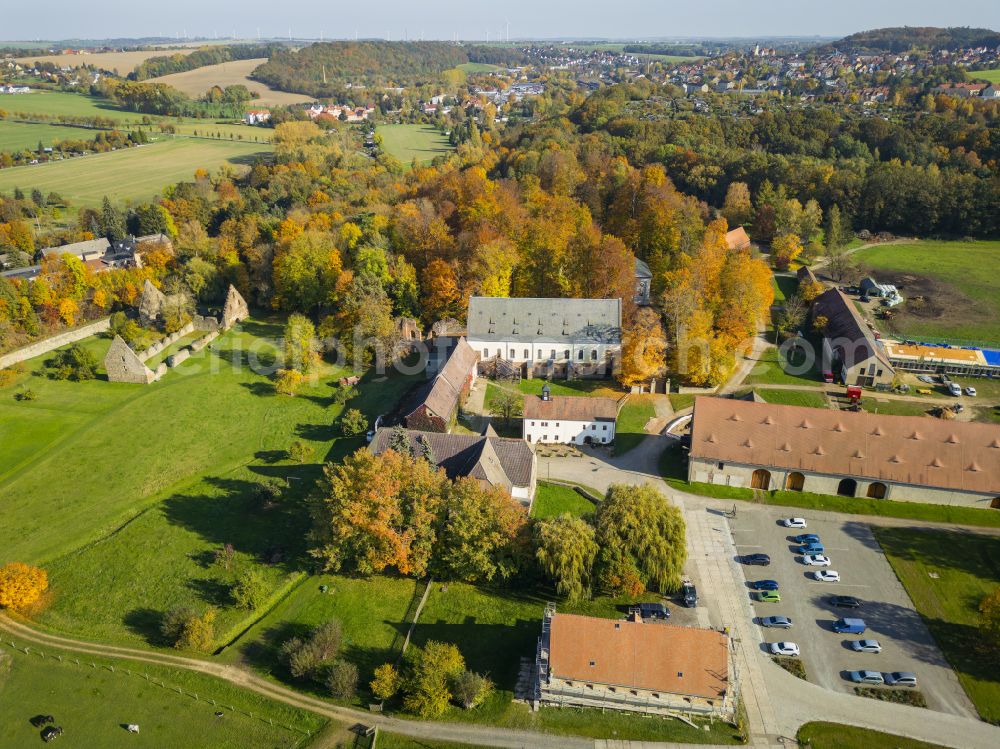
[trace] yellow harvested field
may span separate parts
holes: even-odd
[[[250,79],[249,75],[256,68],[266,62],[266,58],[251,59],[227,62],[151,79],[154,82],[167,84],[192,97],[197,97],[202,95],[214,85],[223,86],[243,84],[251,91],[255,91],[260,94],[260,98],[252,100],[251,104],[260,106],[287,105],[311,101],[313,97],[275,90],[262,83]]]
[[[29,65],[35,62],[50,62],[61,67],[78,67],[84,65],[92,65],[104,70],[112,71],[117,70],[119,74],[124,75],[134,70],[140,63],[152,57],[175,54],[186,50],[157,50],[151,51],[110,52],[100,53],[41,55],[33,55],[17,58],[18,62]]]

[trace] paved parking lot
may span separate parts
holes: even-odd
[[[781,510],[742,512],[728,522],[739,554],[766,553],[772,558],[770,566],[740,566],[745,579],[733,581],[746,589],[747,598],[756,599],[746,580],[775,579],[780,584],[780,603],[751,602],[756,616],[786,615],[794,622],[791,630],[760,628],[762,650],[769,642],[790,641],[798,643],[809,680],[826,688],[851,693],[854,685],[847,680],[845,672],[864,668],[881,671],[910,671],[917,674],[919,687],[931,709],[975,717],[975,711],[892,570],[866,524],[854,521],[810,520],[807,512],[800,513],[809,521],[807,530],[783,528],[777,521],[784,516]],[[824,568],[804,566],[791,538],[801,533],[818,534],[832,563],[830,569],[840,572],[841,583],[820,582],[812,579],[811,571]],[[839,635],[832,630],[832,623],[842,617],[863,618],[869,628],[864,635]],[[850,649],[850,641],[864,637],[877,639],[883,647],[880,654],[858,653]],[[863,601],[861,609],[838,609],[827,600],[836,594],[855,596]]]

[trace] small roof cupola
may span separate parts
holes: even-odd
[[[551,392],[550,387],[547,383],[542,386],[541,392],[541,399],[544,401],[549,401],[551,398]]]

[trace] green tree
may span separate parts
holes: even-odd
[[[268,587],[266,579],[260,571],[254,568],[246,570],[239,576],[232,590],[232,595],[238,607],[250,610],[255,610],[261,607],[267,599]]]
[[[273,279],[278,303],[284,310],[306,312],[317,312],[325,306],[331,305],[335,299],[337,283],[342,271],[342,261],[333,236],[323,232],[307,231],[291,240],[286,248],[277,251],[273,263]]]
[[[111,203],[109,198],[105,196],[102,203],[101,218],[101,230],[105,237],[111,241],[119,241],[125,238],[127,234],[125,219],[121,211]]]
[[[840,209],[838,205],[834,204],[827,210],[825,225],[825,246],[827,254],[833,255],[843,247],[845,243],[845,229]]]
[[[304,463],[312,457],[313,451],[312,447],[307,444],[304,440],[299,439],[292,442],[288,450],[289,458],[299,463]]]
[[[749,188],[745,182],[733,182],[728,187],[721,213],[731,229],[749,223],[753,215],[753,208]]]
[[[594,528],[584,520],[565,513],[557,517],[541,521],[535,526],[536,544],[536,556],[542,569],[548,577],[556,583],[556,591],[571,601],[581,600],[590,596],[592,568],[598,552]]]
[[[454,697],[465,709],[471,709],[483,703],[493,690],[493,682],[487,677],[466,669],[453,679],[452,686]]]
[[[602,585],[612,592],[636,594],[645,589],[654,589],[664,594],[679,588],[686,555],[685,525],[681,511],[656,489],[648,485],[636,486],[617,484],[611,486],[596,515],[596,539],[600,549],[599,555],[600,579]]]
[[[356,409],[349,409],[343,415],[340,420],[340,427],[343,434],[348,437],[355,437],[365,433],[368,427],[368,420],[360,410]]]
[[[471,477],[461,477],[448,488],[446,521],[437,561],[442,574],[469,582],[509,580],[523,564],[525,553],[524,532],[526,528],[527,516],[524,507],[505,491],[497,487],[487,487]]]
[[[519,417],[523,412],[523,397],[507,390],[498,388],[496,393],[493,398],[490,407],[490,413],[503,419],[505,427],[509,428],[514,418]]]
[[[303,374],[307,374],[314,369],[319,360],[318,348],[315,327],[311,321],[303,315],[295,313],[289,316],[284,329],[284,362],[286,368],[297,370]]]
[[[979,630],[986,641],[991,647],[1000,648],[1000,587],[997,587],[993,592],[983,598],[979,606]]]
[[[54,358],[47,363],[54,369],[52,375],[55,379],[81,381],[95,379],[98,363],[94,354],[88,349],[77,343],[66,349],[58,352]]]
[[[214,610],[209,609],[199,616],[193,609],[186,607],[180,607],[172,610],[167,613],[161,623],[161,633],[179,649],[207,652],[211,649],[215,639],[214,624],[216,614]]]
[[[358,676],[358,670],[355,665],[339,658],[328,667],[325,680],[325,684],[331,695],[337,699],[350,700],[354,698],[357,690]]]
[[[409,674],[405,684],[404,708],[425,718],[439,717],[445,710],[452,697],[450,683],[465,670],[464,658],[454,644],[430,640],[420,650],[410,649]]]

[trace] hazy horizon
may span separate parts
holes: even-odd
[[[868,0],[843,0],[836,4],[809,4],[791,0],[774,0],[765,12],[740,0],[718,0],[709,8],[667,0],[654,5],[640,0],[620,0],[612,6],[592,0],[507,1],[503,6],[478,8],[451,0],[426,0],[419,4],[402,0],[382,0],[376,18],[369,7],[344,2],[322,3],[312,0],[286,0],[279,9],[262,0],[211,5],[195,0],[173,0],[168,19],[157,10],[115,0],[104,2],[98,11],[75,0],[50,0],[41,19],[37,7],[18,4],[5,10],[1,36],[6,40],[38,40],[172,37],[301,38],[382,38],[490,40],[509,34],[509,38],[566,39],[597,38],[607,39],[833,37],[885,26],[963,26],[1000,28],[1000,3],[983,0],[954,0],[945,6],[928,0],[887,0],[875,4]]]

